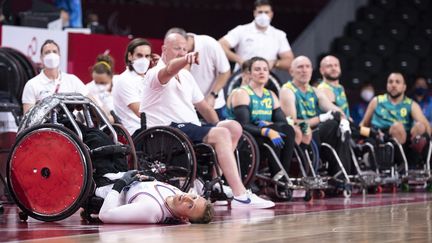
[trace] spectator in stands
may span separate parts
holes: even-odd
[[[108,54],[103,54],[98,56],[96,62],[92,68],[92,76],[93,80],[86,85],[96,104],[103,109],[103,110],[108,116],[113,123],[115,119],[110,115],[114,110],[113,98],[111,93],[112,89],[113,78],[114,70],[114,63],[112,57]]]
[[[250,83],[241,87],[232,96],[231,101],[234,118],[241,124],[243,128],[254,136],[258,144],[265,142],[271,146],[279,158],[286,172],[289,172],[294,146],[295,132],[293,126],[288,124],[284,114],[280,107],[279,99],[273,91],[269,90],[264,87],[269,79],[269,67],[266,59],[259,57],[253,57],[250,61],[249,69],[250,77]],[[272,156],[269,156],[269,166],[271,171],[273,177],[282,170]]]
[[[91,33],[105,33],[106,31],[105,26],[101,25],[99,22],[99,15],[93,12],[89,12],[87,15],[87,21],[86,19],[87,24],[86,25],[91,31]]]
[[[89,92],[87,88],[81,80],[73,74],[69,74],[60,70],[60,49],[57,43],[52,40],[48,39],[42,45],[40,54],[43,67],[41,73],[28,81],[24,88],[22,97],[23,111],[25,113],[33,106],[42,99],[55,93],[80,93],[85,96],[89,94]]]
[[[364,83],[361,88],[360,93],[360,101],[352,107],[351,112],[351,116],[353,120],[356,125],[359,125],[365,114],[367,106],[374,96],[375,95],[375,91],[373,85],[370,83]]]
[[[187,39],[187,52],[198,52],[200,56],[201,60],[206,60],[199,65],[193,65],[190,67],[190,71],[193,77],[198,81],[197,83],[201,91],[205,95],[205,99],[208,104],[216,110],[218,117],[222,120],[226,118],[225,105],[225,97],[223,89],[227,82],[230,76],[230,65],[222,48],[218,42],[213,38],[207,35],[198,35],[191,33],[186,33],[186,31],[180,28],[172,28],[167,33],[167,35],[171,33],[178,33]]]
[[[198,52],[193,52],[187,53],[187,43],[185,38],[181,34],[173,33],[166,36],[162,48],[162,55],[161,59],[156,66],[148,71],[145,77],[145,85],[141,103],[140,111],[146,114],[148,127],[163,125],[176,127],[186,133],[193,142],[204,142],[212,145],[215,149],[220,167],[232,189],[234,197],[231,203],[231,208],[266,208],[273,207],[275,203],[260,198],[251,192],[246,190],[237,171],[238,171],[233,151],[234,151],[242,132],[242,128],[237,122],[226,120],[220,122],[213,108],[209,106],[190,72],[184,68],[188,65],[194,65],[199,63],[198,58]],[[196,110],[202,115],[209,125],[202,125],[197,116]]]
[[[429,94],[429,90],[427,82],[425,77],[419,77],[416,78],[414,86],[412,91],[411,96],[419,105],[430,124],[432,124],[432,99]]]
[[[248,24],[238,26],[230,31],[223,37],[219,40],[229,60],[238,64],[235,69],[239,69],[244,61],[253,57],[258,56],[262,57],[268,60],[270,68],[277,68],[287,70],[289,69],[294,56],[290,45],[284,32],[271,26],[270,23],[273,17],[273,13],[271,4],[269,0],[255,0],[254,21]],[[235,52],[230,49],[234,48]]]
[[[55,4],[57,8],[59,8],[61,12],[60,16],[63,22],[63,27],[79,28],[83,28],[82,21],[82,17],[81,0],[55,0]]]
[[[141,126],[139,110],[141,98],[144,86],[144,78],[145,74],[152,63],[152,52],[151,45],[147,40],[140,38],[136,38],[129,43],[126,50],[125,55],[126,70],[121,74],[115,77],[112,92],[114,103],[114,107],[115,113],[119,116],[122,121],[123,126],[124,126],[132,136]]]
[[[285,83],[280,91],[280,95],[281,107],[287,117],[294,120],[298,124],[307,124],[302,126],[303,140],[312,136],[310,128],[314,129],[319,128],[315,132],[314,139],[319,139],[316,143],[325,142],[335,148],[346,170],[349,174],[351,170],[351,163],[349,145],[348,139],[341,139],[347,135],[350,131],[349,122],[340,116],[344,117],[343,111],[328,100],[327,96],[319,90],[309,85],[312,74],[312,65],[310,59],[304,56],[299,56],[293,60],[290,73],[293,78],[292,81]],[[337,163],[331,155],[324,154],[322,158],[329,162],[329,173],[334,176],[340,169]]]

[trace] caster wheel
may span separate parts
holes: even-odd
[[[307,202],[310,201],[312,198],[312,193],[309,189],[307,192],[306,190],[306,193],[303,199],[305,199],[303,200]]]
[[[352,191],[349,189],[344,189],[343,192],[343,196],[346,198],[350,198],[352,194]]]
[[[392,191],[392,193],[397,193],[397,185],[393,184],[391,189]]]
[[[408,183],[404,183],[400,186],[402,187],[402,191],[405,192],[409,192],[410,191],[410,187]]]
[[[382,193],[383,191],[383,190],[382,186],[378,185],[375,189],[375,192],[378,193]]]
[[[315,191],[314,194],[314,198],[320,199],[324,199],[326,195],[324,190],[317,190],[319,191]]]
[[[20,220],[23,221],[27,221],[28,219],[28,215],[21,211],[18,213],[18,215]]]

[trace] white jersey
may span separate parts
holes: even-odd
[[[165,183],[157,181],[152,181],[150,182],[134,182],[128,187],[124,188],[120,195],[116,190],[111,190],[112,185],[97,189],[96,194],[98,196],[104,197],[105,201],[100,211],[99,216],[104,223],[170,223],[174,218],[166,203],[166,198],[178,194],[183,194],[182,191],[175,187]],[[139,195],[140,199],[136,200]]]

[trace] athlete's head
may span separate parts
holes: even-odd
[[[391,98],[396,99],[405,94],[406,89],[406,85],[405,80],[402,74],[397,72],[393,72],[388,76],[387,83],[387,93]]]
[[[251,81],[257,83],[262,84],[264,84],[268,81],[269,77],[269,65],[266,59],[265,59],[261,57],[254,57],[249,60],[249,77]]]
[[[209,223],[212,219],[214,214],[214,210],[212,205],[209,201],[202,197],[192,194],[178,194],[173,196],[169,196],[166,201],[168,206],[174,215],[182,220],[191,222],[192,223]]]
[[[334,56],[330,55],[324,57],[321,61],[320,66],[320,72],[323,77],[327,80],[330,81],[335,81],[340,79],[341,73],[340,63],[338,59]]]
[[[290,73],[292,77],[293,82],[297,84],[295,85],[302,84],[304,85],[309,83],[311,79],[312,75],[312,64],[309,58],[305,56],[298,56],[293,60],[291,64]]]

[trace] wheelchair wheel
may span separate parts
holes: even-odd
[[[131,148],[131,152],[128,156],[127,154],[128,168],[131,169],[136,169],[138,168],[137,163],[137,157],[134,143],[132,138],[129,133],[123,125],[119,124],[112,124],[113,127],[116,132],[118,140],[118,142],[125,145],[129,145]]]
[[[256,176],[259,166],[259,162],[260,158],[259,152],[259,148],[255,140],[251,134],[243,130],[243,133],[239,140],[238,144],[236,149],[238,154],[237,159],[240,175],[243,183],[247,188]]]
[[[193,146],[189,139],[184,133],[177,129],[165,126],[158,126],[146,130],[140,133],[134,138],[134,142],[138,161],[138,169],[151,172],[155,174],[156,179],[178,187],[181,191],[188,191],[196,177],[197,164]]]
[[[233,74],[228,80],[226,86],[225,84],[224,88],[225,100],[229,96],[234,89],[239,87],[241,84],[241,70],[239,70]],[[269,79],[265,87],[266,88],[273,91],[278,97],[281,86],[281,84],[282,84],[278,77],[272,72],[270,72]]]
[[[75,213],[90,193],[92,180],[92,169],[90,156],[86,147],[72,131],[59,125],[47,124],[41,124],[33,127],[21,132],[17,139],[9,156],[7,166],[7,176],[8,188],[14,200],[23,213],[33,218],[44,221],[55,221],[64,219]]]

